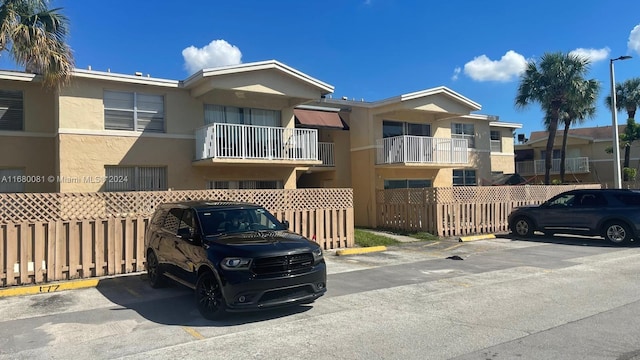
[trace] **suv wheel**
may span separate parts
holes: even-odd
[[[196,299],[196,304],[202,316],[210,320],[218,320],[224,315],[226,307],[219,283],[215,277],[209,270],[200,275],[197,281],[195,293]]]
[[[153,288],[158,288],[162,287],[165,283],[166,277],[161,273],[163,272],[160,266],[156,256],[154,252],[150,250],[147,255],[146,264],[148,278],[150,283]]]
[[[604,227],[603,235],[605,239],[611,242],[616,245],[622,245],[627,243],[631,240],[632,234],[628,226],[622,222],[616,221],[612,221],[607,223]]]
[[[514,220],[511,226],[512,232],[519,236],[526,237],[533,236],[534,230],[532,222],[527,218],[521,217]]]

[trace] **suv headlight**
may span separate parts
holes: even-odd
[[[248,258],[230,257],[228,258],[224,258],[221,262],[221,267],[226,270],[241,270],[250,268],[251,260],[252,259]]]
[[[316,248],[318,249],[314,249],[312,252],[315,264],[316,263],[323,259],[323,252],[321,248]]]

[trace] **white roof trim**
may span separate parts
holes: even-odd
[[[316,106],[310,105],[299,105],[295,107],[295,109],[308,110],[326,111],[329,112],[338,112],[342,109],[339,108],[329,107]]]
[[[5,80],[10,80],[19,81],[30,82],[41,79],[41,77],[35,74],[27,73],[18,71],[14,71],[0,70],[0,79]]]
[[[73,69],[72,75],[75,77],[85,78],[101,80],[122,82],[136,84],[152,85],[157,86],[172,87],[176,88],[180,87],[180,82],[176,80],[172,80],[139,76],[99,71],[79,69]]]
[[[333,86],[312,77],[306,74],[286,65],[275,60],[270,60],[268,61],[256,62],[205,69],[199,71],[192,75],[184,81],[186,87],[202,78],[221,75],[243,73],[261,70],[276,69],[309,84],[320,88],[327,93],[331,93],[335,90]]]
[[[357,101],[351,100],[341,100],[337,98],[325,99],[323,101],[334,104],[344,104],[367,108],[373,108],[411,100],[434,95],[443,94],[452,98],[459,102],[463,103],[474,111],[481,110],[481,105],[444,86],[438,87],[405,94],[385,99],[372,102]]]
[[[523,125],[518,123],[514,123],[495,121],[493,121],[488,124],[492,127],[499,127],[510,128],[519,129],[523,127]]]

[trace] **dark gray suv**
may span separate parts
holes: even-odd
[[[581,189],[562,193],[537,206],[529,206],[516,208],[508,217],[509,227],[512,233],[522,237],[532,236],[536,230],[551,236],[557,233],[596,236],[602,236],[607,240],[617,245],[626,244],[640,235],[640,191],[620,189]]]
[[[188,202],[161,204],[149,223],[145,239],[147,273],[152,287],[160,287],[168,278],[194,289],[197,308],[206,319],[218,319],[228,311],[245,311],[311,303],[326,292],[326,268],[321,247],[316,243],[288,230],[287,222],[281,222],[261,206],[249,203],[229,202],[192,201]]]

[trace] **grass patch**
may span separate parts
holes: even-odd
[[[355,241],[356,245],[363,247],[396,245],[400,242],[391,238],[371,233],[367,231],[356,228],[354,233]]]
[[[437,241],[441,239],[439,236],[426,232],[410,232],[401,230],[393,229],[380,228],[378,229],[370,229],[373,230],[380,231],[400,235],[411,237],[421,241]]]

